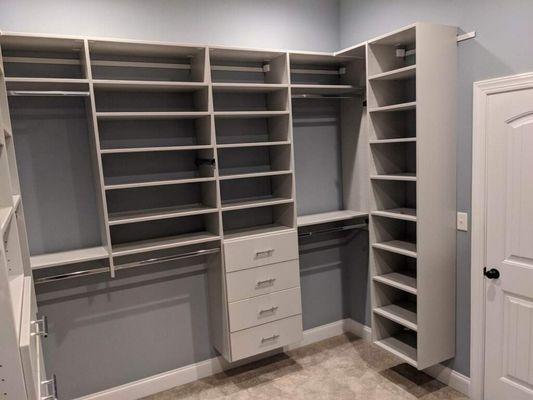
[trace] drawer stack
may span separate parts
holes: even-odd
[[[237,239],[226,240],[224,244],[224,267],[223,277],[225,292],[227,319],[224,324],[227,330],[227,339],[221,343],[221,351],[229,361],[236,361],[302,340],[302,319],[298,256],[297,235],[295,229],[284,232]]]

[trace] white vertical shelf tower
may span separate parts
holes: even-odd
[[[376,344],[398,356],[420,370],[453,357],[455,352],[455,282],[456,248],[455,216],[456,206],[456,106],[457,62],[456,27],[417,23],[402,29],[369,41],[367,45],[367,62],[371,189],[370,197],[371,211],[370,239],[372,248],[370,258],[372,280],[373,338]]]

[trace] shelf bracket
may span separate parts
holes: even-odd
[[[457,35],[457,43],[467,40],[472,39],[476,37],[476,31],[473,31],[459,35]]]

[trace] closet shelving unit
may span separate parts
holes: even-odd
[[[276,52],[252,50],[248,51],[229,48],[210,48],[211,73],[214,115],[222,217],[225,239],[236,239],[258,234],[280,232],[294,228],[294,207],[291,127],[287,58],[286,52]]]
[[[395,354],[418,369],[423,369],[452,357],[454,353],[455,287],[455,245],[454,216],[456,191],[455,182],[455,110],[454,106],[456,74],[456,28],[422,23],[418,23],[370,41],[367,46],[368,97],[371,192],[371,220],[370,238],[372,249],[370,258],[372,279],[373,337],[377,345]]]
[[[365,58],[365,43],[349,49],[341,54],[306,52],[293,52],[289,53],[292,103],[292,112],[296,135],[296,173],[299,203],[298,227],[303,227],[367,217],[368,209],[365,193],[367,189],[366,140],[366,108],[363,104],[366,95]],[[299,152],[299,146],[306,150],[317,152],[313,157],[339,160],[339,166],[332,166],[331,170],[337,170],[334,176],[324,175],[310,165],[309,154]],[[327,199],[322,204],[314,199],[336,195],[337,199]],[[297,129],[300,125],[304,127],[316,125],[316,129]],[[315,193],[307,193],[306,190],[319,190]],[[332,137],[326,138],[320,136],[325,134]],[[313,160],[315,167],[320,164]],[[327,126],[323,130],[319,126]],[[313,202],[317,204],[306,205]]]

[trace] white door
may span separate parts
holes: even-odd
[[[533,400],[533,89],[508,92],[489,96],[487,112],[487,155],[486,264],[487,270],[494,268],[486,279],[485,385],[485,400]]]

